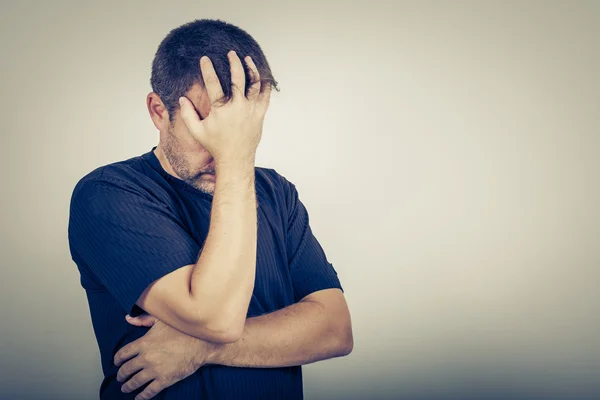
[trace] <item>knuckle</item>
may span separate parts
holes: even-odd
[[[205,79],[207,83],[214,84],[218,82],[218,81],[217,77],[212,75],[210,75]]]
[[[156,380],[156,378],[161,376],[161,372],[157,370],[153,367],[146,367],[145,370],[149,375],[155,377]]]
[[[155,386],[157,385],[153,385],[154,387],[150,386],[146,387],[147,388],[134,399],[136,400],[148,400],[156,396],[160,390],[160,389]],[[156,381],[157,380],[153,381],[156,382]]]
[[[129,391],[133,391],[134,389],[139,387],[142,384],[141,379],[139,376],[135,376],[137,377],[134,377],[127,382]]]
[[[116,378],[118,382],[122,382],[125,376],[125,373],[121,370],[123,369],[119,369],[118,374],[117,372],[117,376]]]
[[[146,356],[145,361],[149,364],[157,364],[158,358],[157,354],[155,353],[146,353]]]
[[[134,398],[136,399],[134,400],[147,400],[151,398],[151,394],[146,390],[140,394]]]
[[[129,348],[130,347],[126,346],[122,348],[115,354],[113,360],[116,365],[122,362],[126,359],[126,355]]]
[[[145,398],[149,399],[153,397],[158,393],[157,390],[152,389],[148,389],[148,393],[146,395],[148,396]]]
[[[169,386],[169,382],[173,382],[160,379],[156,379],[153,383],[155,384],[151,387],[149,387],[149,389],[153,396],[157,394],[163,390],[165,388]]]
[[[132,383],[131,385],[132,380],[129,381],[123,385],[122,384],[121,390],[122,392],[127,393],[131,391],[131,389]]]

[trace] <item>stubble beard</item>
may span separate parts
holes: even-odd
[[[181,179],[196,189],[202,192],[210,195],[214,195],[214,181],[209,181],[201,179],[202,173],[192,171],[191,166],[184,157],[181,147],[173,131],[173,126],[170,126],[168,132],[167,138],[163,147],[163,151],[172,168]]]

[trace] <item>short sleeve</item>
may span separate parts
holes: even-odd
[[[90,270],[114,297],[125,312],[131,312],[138,298],[151,283],[163,276],[179,268],[196,262],[200,248],[167,205],[144,193],[127,182],[103,181],[86,181],[75,188],[71,201],[68,232],[71,255],[83,261]]]
[[[283,179],[286,196],[286,204],[288,212],[288,225],[286,242],[289,268],[291,273],[294,290],[295,302],[314,292],[325,289],[336,288],[343,289],[333,265],[329,262],[323,249],[311,230],[308,211],[300,200],[295,185]]]

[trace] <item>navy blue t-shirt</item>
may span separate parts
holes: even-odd
[[[212,195],[206,194],[166,172],[155,155],[154,147],[148,153],[95,169],[77,183],[71,199],[68,235],[71,254],[81,276],[81,284],[86,291],[93,326],[100,352],[104,378],[100,388],[100,399],[133,399],[144,387],[127,394],[121,392],[121,383],[116,380],[117,369],[112,359],[119,349],[144,335],[149,328],[131,326],[125,321],[125,314],[137,315],[143,312],[135,303],[144,290],[154,281],[179,268],[196,262],[209,230]],[[257,316],[275,311],[297,302],[310,293],[327,288],[342,288],[334,268],[311,231],[307,210],[299,199],[296,187],[273,169],[255,166],[255,182],[257,202],[258,236],[255,286],[246,317]],[[206,365],[185,379],[162,391],[156,399],[301,399],[303,394],[301,367],[253,368]]]

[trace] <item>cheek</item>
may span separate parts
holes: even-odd
[[[199,156],[211,157],[210,153],[195,139],[190,135],[183,121],[180,120],[175,123],[175,126],[173,132],[184,151],[191,153],[197,154]]]
[[[181,146],[190,151],[199,151],[199,149],[203,149],[199,142],[192,137],[182,121],[180,124],[175,124],[175,128],[173,130],[174,135],[177,139]]]
[[[210,157],[210,154],[199,142],[192,138],[192,140],[193,152],[197,154],[202,157]]]
[[[205,163],[204,159],[205,160],[210,159],[211,155],[198,141],[193,138],[188,134],[187,136],[185,148],[189,154],[194,156],[197,160],[202,160],[201,163]]]

